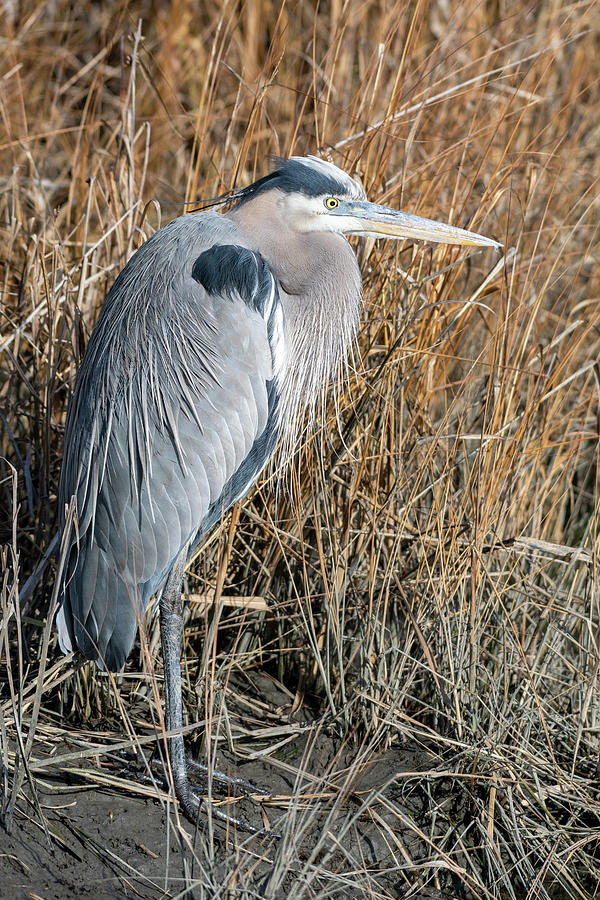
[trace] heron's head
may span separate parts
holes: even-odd
[[[287,225],[297,232],[332,232],[344,235],[358,235],[378,238],[415,239],[441,243],[501,247],[496,241],[478,234],[367,201],[362,185],[336,166],[314,156],[283,159],[273,172],[241,191],[237,196],[238,206],[262,194],[270,193]]]

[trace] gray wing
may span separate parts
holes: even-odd
[[[130,260],[107,297],[85,354],[68,417],[60,495],[62,508],[76,494],[79,535],[73,539],[66,571],[64,600],[58,617],[61,643],[113,670],[121,667],[132,647],[141,613],[162,585],[181,550],[194,545],[232,503],[247,491],[273,452],[277,438],[276,421],[277,388],[276,345],[283,340],[283,314],[276,281],[264,259],[240,244],[234,226],[216,214],[202,214],[178,219],[152,237]]]

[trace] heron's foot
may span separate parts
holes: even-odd
[[[256,799],[269,796],[269,792],[242,778],[231,776],[200,763],[186,755],[184,771],[173,771],[173,779],[176,795],[187,818],[195,824],[201,819],[211,815],[221,826],[238,829],[252,834],[267,835],[276,839],[279,835],[262,828],[258,828],[236,817],[231,816],[219,809],[207,795],[214,796],[246,797]],[[115,755],[126,763],[119,774],[123,776],[135,778],[138,782],[148,784],[157,784],[168,793],[170,783],[161,760],[138,752],[122,750]],[[200,785],[189,781],[188,773],[192,775],[194,782],[199,781]]]
[[[178,773],[174,773],[175,788],[177,796],[187,817],[196,824],[201,814],[214,816],[220,824],[230,828],[234,827],[248,833],[278,838],[278,835],[263,828],[258,828],[236,817],[231,816],[217,808],[214,803],[202,794],[202,788],[189,782],[188,773],[193,774],[194,780],[201,779],[204,787],[213,797],[217,792],[231,797],[242,796],[258,799],[269,796],[269,792],[240,777],[233,777],[198,762],[186,755],[186,771],[184,777],[177,777]]]
[[[231,776],[198,762],[190,756],[186,755],[186,770],[196,780],[202,781],[200,785],[189,785],[194,789],[201,789],[207,791],[212,786],[211,793],[230,793],[236,796],[241,795],[251,797],[255,795],[264,796],[270,796],[268,791],[242,778]],[[150,772],[155,773],[161,781],[165,781],[164,765],[162,760],[153,755],[121,749],[115,753],[116,758],[125,763],[119,774],[128,775],[134,775],[145,783],[151,783],[153,779]]]
[[[216,807],[214,803],[201,793],[201,789],[192,785],[187,777],[183,778],[174,778],[176,795],[185,814],[192,823],[197,824],[201,818],[210,816],[214,819],[223,827],[230,829],[236,829],[247,833],[276,838],[280,836],[263,828],[258,828],[242,819],[232,816]],[[219,775],[219,781],[226,781],[229,787],[233,786],[239,790],[243,787],[243,794],[248,796],[257,792],[255,787],[242,779],[235,779],[220,773],[213,772],[210,780],[214,783]],[[194,762],[194,767],[206,768]],[[261,790],[261,795],[268,793]],[[247,791],[248,787],[252,791]]]
[[[256,795],[263,797],[269,796],[270,792],[240,777],[233,777],[198,762],[187,755],[186,760],[188,772],[196,777],[202,778],[207,788],[211,782],[213,791],[217,788],[225,789],[235,795],[241,795],[249,797]]]

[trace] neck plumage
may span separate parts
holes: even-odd
[[[241,205],[228,214],[243,232],[249,246],[265,258],[278,281],[285,317],[285,364],[279,387],[279,418],[285,457],[295,448],[307,415],[311,425],[319,412],[324,408],[328,389],[331,384],[337,389],[341,375],[347,371],[348,357],[356,335],[359,320],[362,286],[360,273],[355,255],[344,237],[332,232],[296,232],[272,208],[262,211],[255,208],[262,198],[258,197],[252,201]]]

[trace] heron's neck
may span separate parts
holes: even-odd
[[[312,416],[324,402],[328,389],[344,369],[358,326],[362,288],[360,272],[353,250],[343,236],[330,232],[296,232],[271,208],[262,215],[258,215],[255,206],[261,199],[257,198],[231,211],[229,215],[243,232],[249,246],[264,257],[278,280],[285,317],[286,359],[285,371],[281,384],[280,419],[288,444],[292,443],[295,429],[307,408]]]

